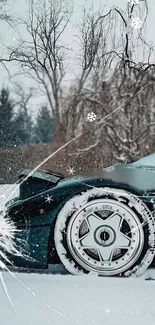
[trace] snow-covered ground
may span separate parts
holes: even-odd
[[[141,278],[137,279],[132,279],[100,278],[93,276],[82,276],[58,275],[19,274],[15,273],[19,280],[23,282],[28,289],[7,273],[3,275],[13,306],[11,306],[1,285],[0,292],[0,324],[3,325],[104,325],[155,325],[155,281],[145,281]]]
[[[2,277],[0,283],[0,325],[105,325],[155,325],[155,281],[144,281],[147,277],[153,275],[154,271],[149,270],[140,278],[132,279],[110,278],[105,278],[93,276],[76,276],[55,274],[35,274],[2,272]],[[4,192],[4,188],[0,187],[1,192],[0,195]],[[6,285],[6,290],[3,289]]]

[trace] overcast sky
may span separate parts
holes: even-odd
[[[64,41],[70,46],[72,45],[75,49],[75,44],[73,40],[74,39],[73,34],[74,36],[76,30],[73,26],[81,19],[82,13],[82,8],[85,4],[85,6],[90,7],[92,3],[92,0],[74,0],[74,10],[72,18],[66,30],[64,37]],[[5,3],[6,0],[2,0],[4,1],[4,5],[2,4],[3,8],[14,16],[22,17],[26,17],[28,10],[28,0],[7,0],[6,4]],[[0,40],[2,44],[12,45],[12,44],[17,42],[18,37],[18,33],[16,32],[16,28],[12,29],[5,23],[0,21]],[[155,0],[148,0],[149,6],[149,14],[147,24],[147,38],[155,44]],[[126,5],[126,0],[94,0],[94,8],[96,9],[103,6],[106,6],[107,10],[116,4],[120,8],[124,9]],[[8,76],[4,68],[0,65],[0,89],[3,84],[11,87],[11,86],[8,80]],[[16,73],[16,67],[14,63],[7,65],[11,74]],[[76,65],[72,61],[70,67],[70,72],[69,76],[71,77],[72,72],[76,73]],[[26,88],[30,85],[25,78],[22,78],[22,83]],[[40,98],[37,96],[35,99],[35,103],[37,106],[40,105]],[[2,54],[3,50],[3,45],[1,45],[0,54]],[[22,30],[19,31],[23,37]]]

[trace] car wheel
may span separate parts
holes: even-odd
[[[74,275],[83,274],[94,274],[106,276],[140,276],[146,270],[153,260],[155,253],[155,227],[153,214],[144,202],[135,195],[126,191],[118,189],[105,187],[107,188],[94,188],[73,197],[67,202],[59,213],[57,217],[54,234],[55,245],[59,258],[67,270]]]

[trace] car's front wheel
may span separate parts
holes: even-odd
[[[155,253],[154,243],[155,241],[155,232],[154,219],[152,213],[143,201],[136,196],[126,191],[112,188],[94,188],[70,199],[64,206],[58,215],[55,227],[55,244],[57,252],[62,263],[69,272],[76,275],[83,274],[94,273],[98,275],[109,276],[139,276],[146,270],[153,260]]]

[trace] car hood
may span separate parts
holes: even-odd
[[[144,191],[151,191],[155,190],[155,167],[153,166],[137,166],[130,164],[118,164],[105,168],[103,173],[105,179],[111,179],[114,181],[121,183],[126,184],[136,189]]]

